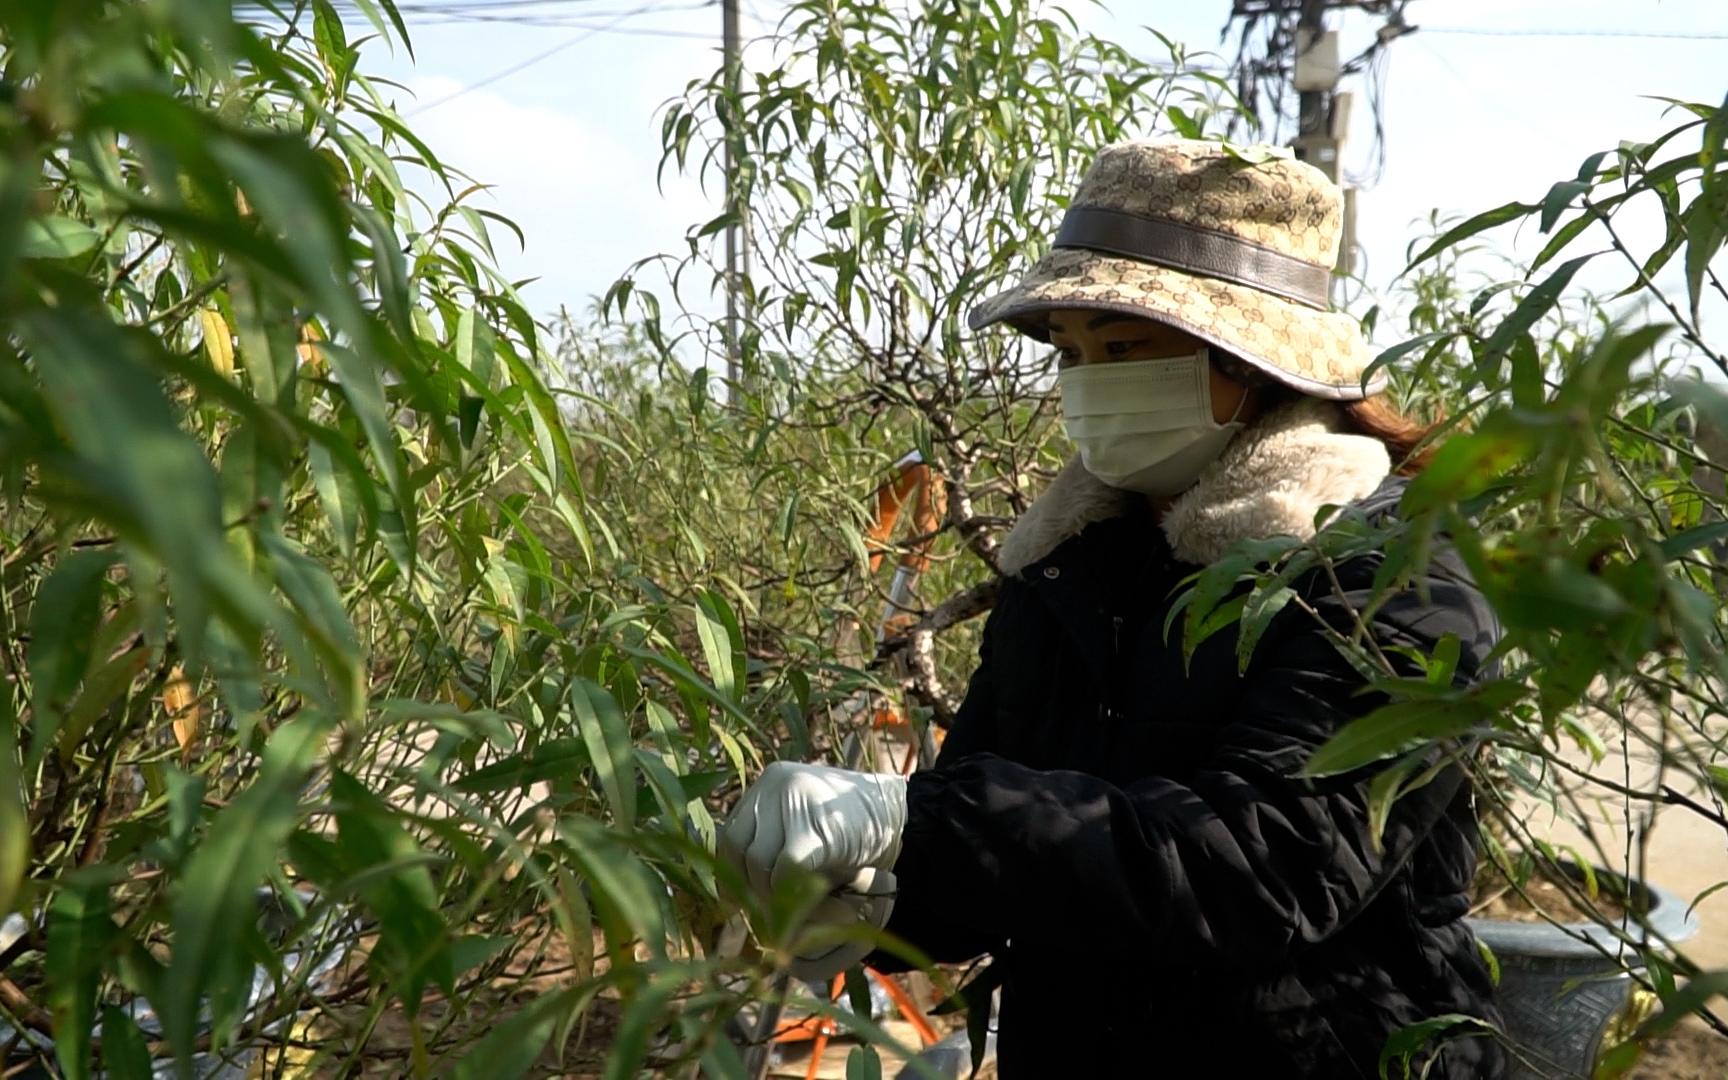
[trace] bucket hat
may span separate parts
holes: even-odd
[[[968,318],[974,331],[1003,321],[1040,340],[1047,340],[1041,315],[1055,309],[1089,309],[1147,317],[1182,329],[1307,395],[1334,400],[1357,400],[1385,388],[1383,374],[1362,385],[1369,357],[1356,319],[1331,309],[1328,287],[1339,247],[1342,195],[1318,168],[1289,158],[1258,160],[1213,141],[1171,140],[1118,143],[1101,151],[1081,181],[1051,248],[1014,286],[978,304]]]

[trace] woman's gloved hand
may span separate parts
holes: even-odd
[[[851,881],[835,889],[813,909],[808,919],[807,926],[844,930],[866,926],[879,932],[886,926],[895,902],[896,878],[890,871],[865,868]],[[795,956],[788,969],[802,981],[826,984],[836,975],[861,961],[875,946],[874,937],[860,934],[828,944],[813,944],[810,951]]]
[[[865,867],[889,871],[897,857],[907,812],[906,779],[897,775],[869,773],[818,765],[774,761],[742,796],[718,838],[719,853],[744,874],[754,892],[767,899],[786,874],[797,868],[824,876],[834,887],[848,883]]]
[[[810,924],[842,928],[867,924],[879,929],[885,925],[893,905],[894,878],[889,872],[898,856],[907,812],[906,783],[904,777],[798,763],[773,762],[743,795],[718,837],[719,854],[742,873],[754,893],[766,900],[787,874],[800,870],[822,876],[833,891],[811,912]],[[816,957],[800,957],[793,974],[810,979],[827,978],[856,962],[869,951],[868,941],[847,941]]]

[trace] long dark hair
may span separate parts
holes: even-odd
[[[1337,403],[1348,433],[1374,438],[1384,443],[1397,475],[1412,477],[1421,472],[1430,462],[1439,444],[1428,439],[1442,425],[1425,423],[1401,412],[1382,392],[1362,400]],[[1263,412],[1304,396],[1298,391],[1276,381],[1262,370],[1223,350],[1214,350],[1210,356],[1225,375],[1253,389],[1260,399],[1259,407]]]
[[[1417,475],[1429,464],[1440,444],[1427,440],[1442,425],[1424,423],[1403,413],[1382,393],[1362,400],[1341,404],[1341,413],[1348,428],[1352,433],[1375,438],[1384,443],[1398,475],[1409,477]]]

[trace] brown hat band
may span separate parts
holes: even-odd
[[[1330,270],[1230,235],[1169,220],[1145,218],[1131,213],[1093,207],[1076,207],[1067,211],[1053,246],[1099,251],[1244,285],[1322,310],[1329,310]]]

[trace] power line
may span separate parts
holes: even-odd
[[[414,117],[455,100],[471,92],[492,84],[542,61],[574,45],[605,32],[619,32],[616,27],[629,18],[654,11],[650,5],[623,13],[609,23],[584,29],[579,33],[537,54],[486,77],[451,94],[422,106],[406,114],[405,119]]]
[[[707,39],[710,35],[690,31],[656,28],[618,28],[604,20],[645,15],[686,12],[712,7],[717,0],[697,0],[693,3],[651,5],[627,10],[592,10],[602,0],[453,0],[443,3],[418,1],[396,4],[396,10],[406,18],[422,25],[439,25],[457,22],[475,22],[611,32],[635,35]],[[267,11],[282,17],[288,16],[269,0],[239,0],[235,7],[243,11]],[[332,8],[345,17],[359,17],[363,12],[355,0],[332,0]]]
[[[653,37],[698,40],[713,40],[714,34],[702,32],[638,26],[621,26],[575,21],[543,21],[507,18],[491,18],[483,16],[470,16],[461,18],[418,20],[420,26],[443,26],[464,23],[475,23],[560,29],[586,30],[623,36]],[[713,5],[703,4],[697,6],[708,7]]]
[[[1510,111],[1494,98],[1478,89],[1475,83],[1456,68],[1444,55],[1421,40],[1419,35],[1414,39],[1420,48],[1440,65],[1460,84],[1463,89],[1490,110],[1515,123],[1526,128],[1555,147],[1565,149],[1566,145],[1558,139],[1548,130],[1524,117]]]
[[[1530,37],[1579,37],[1634,38],[1670,40],[1728,40],[1728,33],[1689,33],[1627,30],[1507,28],[1481,28],[1422,25],[1418,28],[1422,34],[1442,34],[1484,36]]]
[[[563,7],[589,7],[603,0],[441,0],[409,0],[395,5],[398,12],[452,12],[505,11],[523,9],[543,9]],[[281,6],[281,0],[236,0],[234,7],[245,9],[274,9]],[[354,13],[361,11],[361,5],[354,0],[330,0],[331,6],[342,12]]]
[[[698,0],[694,3],[668,4],[622,12],[616,10],[544,11],[521,13],[499,13],[503,5],[479,4],[420,5],[398,5],[398,11],[424,26],[459,22],[473,22],[575,29],[596,28],[598,21],[617,17],[688,12],[712,7],[715,0]],[[685,31],[661,29],[644,30],[633,28],[622,32],[679,37],[707,38],[711,35]],[[352,7],[342,9],[353,13]]]

